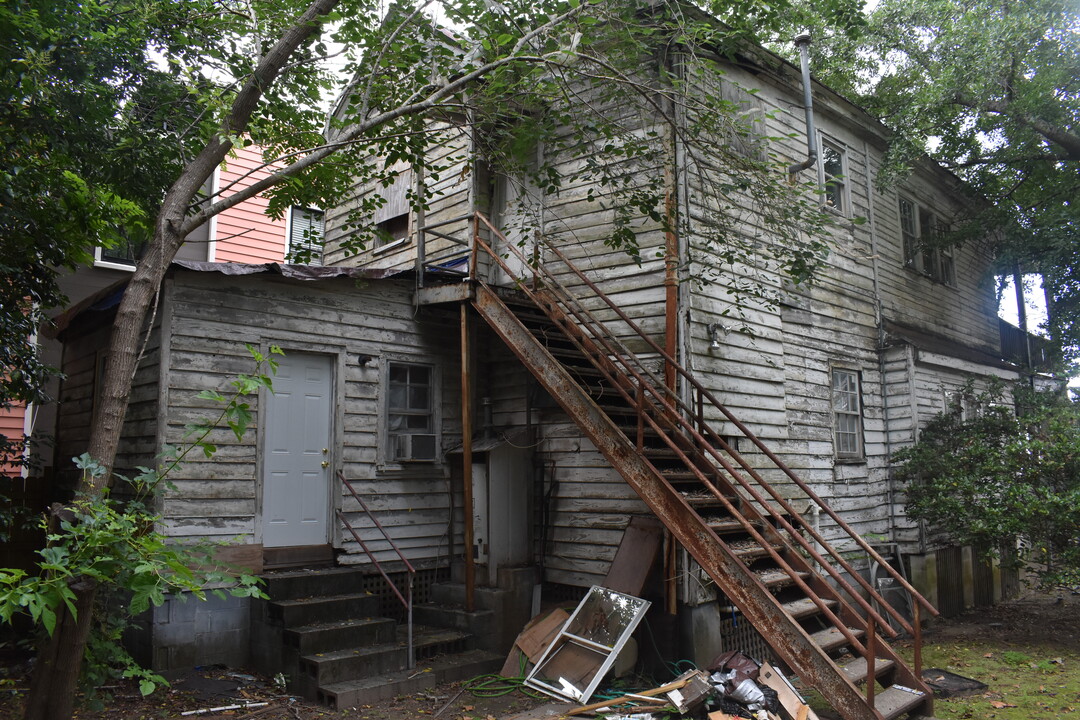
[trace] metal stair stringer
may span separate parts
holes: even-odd
[[[709,526],[641,455],[633,443],[499,297],[483,283],[475,283],[472,306],[571,418],[679,542],[724,591],[757,630],[768,635],[770,643],[781,658],[807,682],[820,691],[846,720],[879,720],[882,716],[867,703],[863,695],[798,623],[787,614],[778,601],[732,552]]]

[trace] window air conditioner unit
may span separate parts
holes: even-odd
[[[436,457],[436,436],[432,434],[403,434],[394,436],[393,441],[393,459],[400,462],[409,461],[434,461]]]

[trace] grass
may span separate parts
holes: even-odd
[[[1028,720],[1073,720],[1080,716],[1080,651],[1011,644],[1007,650],[1001,644],[984,640],[974,641],[962,638],[937,640],[923,648],[923,668],[939,668],[983,682],[989,687],[979,695],[935,700],[934,715],[943,720],[959,719]],[[910,648],[899,648],[909,662],[912,654]]]

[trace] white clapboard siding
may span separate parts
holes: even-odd
[[[435,364],[439,376],[443,445],[460,443],[459,401],[455,326],[435,311],[417,316],[411,302],[411,278],[370,281],[359,285],[351,280],[295,282],[268,275],[235,277],[180,271],[171,278],[169,300],[171,335],[165,435],[168,442],[181,443],[184,425],[214,413],[215,405],[197,397],[202,390],[226,391],[231,377],[254,369],[245,341],[265,350],[270,343],[291,351],[320,351],[342,356],[344,369],[338,381],[343,402],[335,405],[338,443],[333,452],[334,467],[341,467],[393,534],[401,534],[418,561],[445,555],[445,534],[449,519],[447,468],[439,464],[397,468],[384,465],[380,452],[378,426],[384,420],[380,365],[386,358]],[[173,476],[176,489],[166,496],[162,508],[167,528],[173,536],[246,536],[248,542],[258,542],[258,447],[259,401],[250,397],[253,426],[239,441],[228,429],[215,429],[209,438],[219,447],[212,460],[194,454]],[[332,505],[346,509],[365,541],[381,542],[370,521],[356,513],[357,504],[337,482],[333,483]],[[336,526],[334,541],[348,553],[361,551],[350,534]],[[360,366],[359,356],[374,358]]]

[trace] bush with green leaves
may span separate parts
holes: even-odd
[[[162,517],[155,510],[155,500],[171,486],[168,479],[188,454],[199,449],[208,458],[217,450],[207,439],[213,429],[225,424],[240,440],[253,419],[247,397],[263,388],[272,389],[271,377],[262,370],[276,371],[273,355],[282,353],[276,346],[266,355],[249,345],[257,372],[232,379],[230,394],[204,390],[201,398],[223,405],[218,417],[187,426],[184,446],[164,446],[156,468],[140,467],[133,477],[117,475],[111,488],[95,495],[81,495],[65,507],[56,506],[39,521],[47,534],[35,575],[20,569],[0,569],[0,620],[9,623],[21,613],[51,637],[61,612],[77,613],[73,583],[90,581],[98,585],[95,615],[83,671],[83,684],[89,692],[117,674],[138,680],[142,694],[148,694],[165,681],[158,675],[139,666],[122,646],[120,638],[132,619],[174,595],[181,601],[204,600],[208,592],[217,596],[262,597],[258,578],[243,573],[235,574],[219,567],[214,558],[217,543],[177,544],[160,531]],[[100,478],[106,469],[86,454],[73,460],[83,473]]]
[[[997,385],[979,394],[970,387],[950,409],[934,418],[920,432],[919,442],[894,454],[898,478],[908,483],[908,515],[924,521],[956,543],[976,547],[993,556],[1020,546],[1019,560],[1044,587],[1080,587],[1080,406],[1059,392]]]

